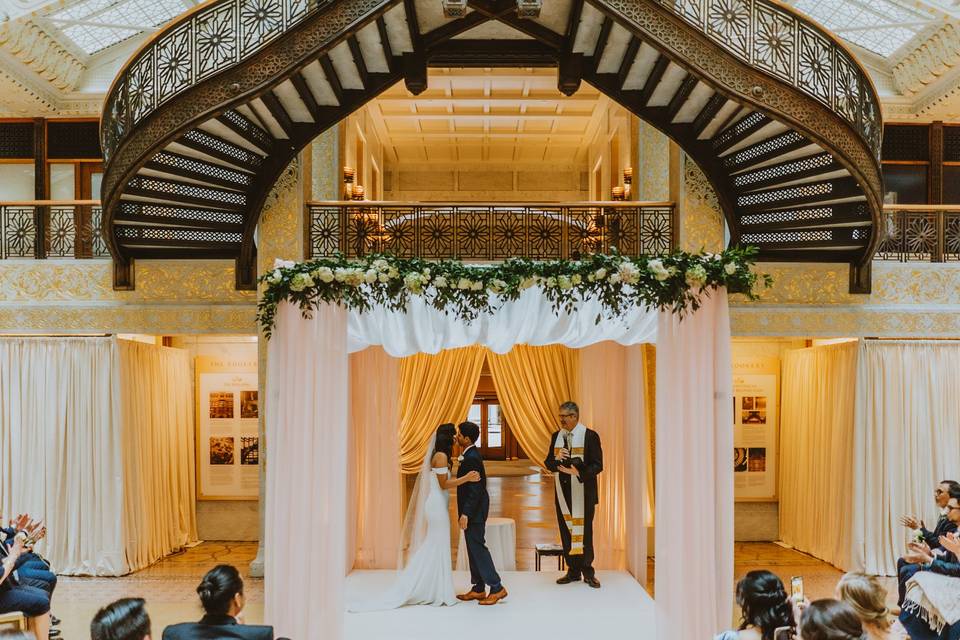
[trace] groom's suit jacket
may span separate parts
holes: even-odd
[[[463,455],[458,468],[457,477],[462,477],[471,471],[478,471],[482,480],[478,482],[468,482],[457,487],[457,500],[458,516],[466,515],[469,522],[486,521],[489,509],[489,497],[486,486],[487,480],[482,457],[478,449],[474,446],[467,450]]]

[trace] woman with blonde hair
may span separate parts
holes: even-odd
[[[865,635],[870,640],[895,640],[908,637],[899,622],[895,624],[886,605],[887,592],[876,577],[860,573],[850,572],[843,576],[837,586],[837,598],[851,606],[861,621]]]

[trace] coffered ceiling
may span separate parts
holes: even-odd
[[[557,90],[556,70],[552,69],[431,69],[429,77],[429,89],[414,97],[400,82],[367,106],[368,112],[384,145],[388,161],[417,162],[571,162],[583,159],[587,146],[606,114],[608,101],[595,89],[585,85],[572,97],[566,97]]]

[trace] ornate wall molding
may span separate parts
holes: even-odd
[[[899,92],[905,95],[912,95],[923,91],[925,87],[933,83],[960,62],[960,30],[954,23],[947,23],[920,46],[892,67],[894,85]]]
[[[52,37],[39,25],[28,20],[11,20],[0,25],[0,46],[18,59],[41,77],[49,82],[60,91],[73,91],[85,67],[82,61],[75,56]]]
[[[21,306],[14,307],[0,306],[0,332],[9,333],[136,333],[159,334],[253,334],[257,333],[255,305],[241,307],[214,305],[191,306],[179,305],[141,305],[121,307],[87,306],[50,306],[39,305],[27,307]]]

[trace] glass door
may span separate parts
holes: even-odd
[[[507,428],[498,401],[494,398],[477,397],[471,406],[468,415],[468,420],[480,425],[480,439],[477,445],[484,459],[489,460],[502,460],[506,459],[505,437]]]

